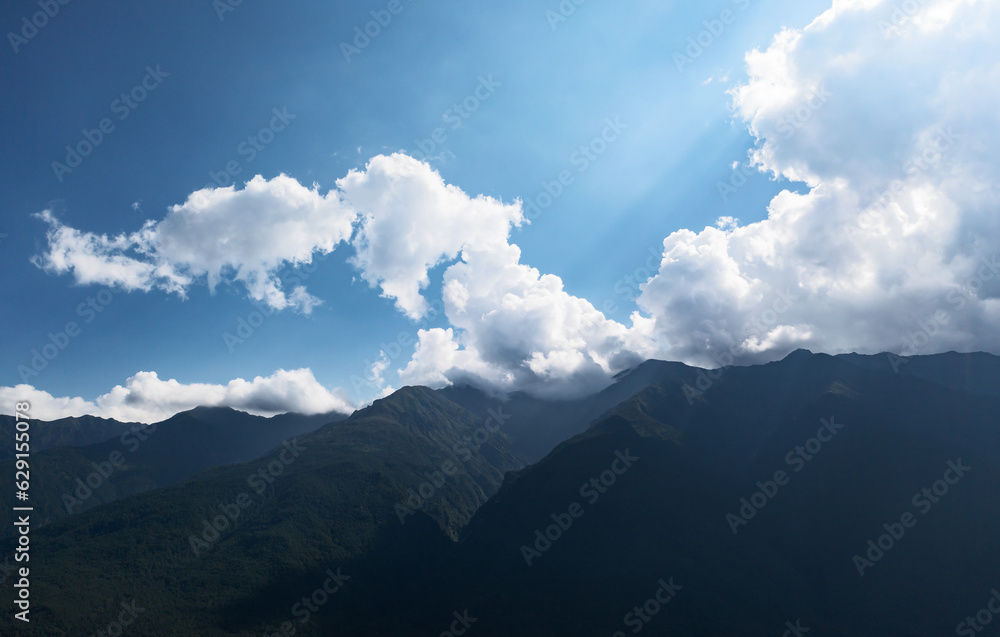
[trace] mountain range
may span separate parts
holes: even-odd
[[[774,364],[705,370],[665,361],[648,361],[618,376],[609,388],[581,399],[554,401],[519,393],[501,398],[467,385],[438,390],[409,386],[354,413],[262,418],[227,409],[198,408],[150,426],[85,419],[33,424],[31,567],[32,621],[15,634],[87,636],[114,626],[134,635],[632,635],[838,635],[863,637],[937,635],[967,629],[1000,585],[1000,499],[1000,356],[953,353],[913,357],[814,354],[800,349]],[[16,537],[7,529],[0,535],[5,555],[13,555]],[[3,633],[15,635],[11,612],[0,617]],[[10,560],[2,565],[7,581],[17,576]]]

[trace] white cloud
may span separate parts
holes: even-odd
[[[504,240],[480,249],[465,248],[461,261],[449,267],[444,274],[444,310],[453,329],[420,330],[418,346],[412,360],[399,375],[403,382],[437,386],[465,380],[501,391],[525,390],[538,395],[553,396],[579,395],[605,387],[613,374],[655,354],[659,350],[653,337],[653,322],[634,314],[632,328],[608,319],[586,300],[566,293],[560,278],[520,263],[520,249]]]
[[[670,346],[670,358],[714,366],[735,359],[744,364],[776,358],[799,346],[825,351],[928,353],[952,349],[1000,351],[1000,219],[997,215],[1000,131],[996,105],[1000,96],[996,2],[927,1],[907,21],[919,28],[886,30],[880,24],[894,19],[895,4],[870,1],[834,2],[834,7],[801,31],[783,30],[766,50],[747,53],[748,81],[732,90],[734,110],[759,140],[752,157],[761,168],[810,185],[808,194],[781,193],[770,203],[767,220],[741,227],[728,220],[699,232],[679,231],[666,238],[660,272],[643,286],[639,306],[655,317],[657,331]]]
[[[128,235],[123,234],[115,237],[80,231],[61,224],[47,209],[36,216],[50,225],[47,235],[49,246],[47,254],[34,256],[32,261],[37,266],[58,274],[73,272],[78,283],[117,286],[127,290],[150,290],[157,278],[157,267],[142,257],[149,249],[148,241],[151,224],[147,224],[141,231]],[[172,272],[160,272],[160,286],[172,292],[181,292],[191,281]],[[131,251],[139,257],[126,255]]]
[[[31,417],[46,420],[52,420],[83,415],[92,414],[96,411],[96,406],[91,402],[79,397],[54,397],[49,393],[26,384],[22,384],[14,387],[0,387],[0,413],[14,416],[16,403],[27,402],[31,407],[29,413]]]
[[[350,237],[356,213],[341,202],[337,191],[321,195],[316,188],[308,189],[284,174],[268,181],[257,175],[240,191],[233,187],[207,188],[191,194],[183,204],[172,206],[163,221],[149,222],[138,232],[110,237],[77,230],[61,224],[48,210],[37,215],[49,224],[47,252],[32,259],[37,266],[58,274],[72,273],[78,283],[117,286],[130,290],[160,289],[183,296],[195,281],[204,279],[212,290],[220,281],[236,281],[246,286],[249,296],[276,309],[290,308],[307,313],[320,302],[300,285],[291,290],[283,289],[277,273],[283,266],[309,264],[315,253],[325,254]]]
[[[357,254],[350,261],[360,269],[364,280],[380,287],[384,296],[395,299],[398,309],[413,319],[420,319],[427,310],[427,303],[419,291],[429,284],[428,271],[436,265],[456,258],[463,248],[489,245],[505,239],[511,226],[522,224],[523,214],[519,205],[506,204],[487,196],[470,197],[454,185],[447,185],[440,175],[426,164],[406,155],[394,154],[390,156],[380,155],[370,160],[364,171],[353,170],[336,183],[346,198],[363,216],[359,230],[353,241]]]
[[[353,171],[336,183],[346,199],[361,215],[360,227],[353,241],[357,254],[351,260],[366,281],[381,288],[383,295],[395,299],[398,309],[414,320],[425,315],[428,305],[420,291],[429,284],[429,269],[458,258],[443,274],[443,298],[449,329],[422,330],[415,354],[399,376],[404,383],[440,386],[463,380],[501,390],[525,389],[544,394],[580,393],[608,384],[611,375],[657,351],[652,338],[652,322],[636,317],[637,326],[631,329],[608,319],[585,300],[566,294],[559,279],[520,263],[520,248],[507,242],[512,228],[525,222],[520,203],[506,204],[486,196],[472,197],[445,181],[428,165],[405,155],[375,156],[362,171]],[[380,358],[368,372],[373,381],[381,386],[388,362]]]
[[[343,391],[325,389],[315,378],[309,369],[279,370],[267,377],[255,377],[251,382],[238,377],[225,385],[203,384],[182,384],[175,380],[161,380],[155,372],[139,372],[120,385],[91,401],[78,397],[57,397],[28,385],[0,388],[0,413],[14,414],[15,403],[25,401],[31,404],[31,417],[48,420],[85,415],[93,415],[128,422],[157,422],[198,406],[226,406],[253,414],[268,416],[289,412],[316,414],[331,412],[350,413],[355,410]]]
[[[383,376],[384,372],[390,367],[390,360],[383,349],[379,354],[379,358],[369,367],[368,378],[374,385],[381,387],[385,384],[385,380]]]
[[[507,204],[486,196],[472,197],[446,182],[430,166],[403,154],[374,157],[362,171],[354,170],[337,182],[337,189],[324,197],[283,175],[268,182],[257,176],[242,190],[209,188],[192,194],[183,205],[172,207],[164,221],[147,223],[138,233],[110,238],[65,227],[46,212],[41,215],[50,225],[48,253],[35,261],[57,273],[72,272],[80,283],[100,283],[144,290],[156,287],[182,294],[197,279],[204,277],[210,287],[227,278],[245,283],[250,295],[277,308],[292,306],[307,312],[317,301],[302,288],[282,290],[274,274],[281,263],[307,263],[314,251],[325,253],[350,236],[352,220],[359,218],[351,261],[365,280],[395,300],[397,308],[412,319],[423,317],[429,307],[421,292],[429,283],[430,269],[458,258],[444,273],[444,305],[452,329],[422,331],[416,354],[401,375],[403,382],[440,386],[463,379],[502,390],[526,389],[547,394],[579,393],[608,384],[611,375],[657,351],[652,334],[653,322],[635,315],[631,328],[606,318],[587,301],[564,292],[560,277],[543,274],[520,262],[520,248],[507,242],[512,228],[525,222],[520,202]],[[368,371],[374,386],[383,388],[389,363],[383,355]],[[196,397],[213,405],[222,390],[199,387]],[[119,403],[109,398],[96,406],[106,410]],[[140,373],[129,382],[141,389],[144,378]],[[184,395],[187,389],[173,386],[171,396]]]

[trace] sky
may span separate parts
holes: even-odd
[[[1000,71],[997,0],[632,2],[625,5],[576,0],[504,3],[396,0],[359,3],[192,1],[90,3],[17,0],[0,9],[6,41],[0,72],[7,96],[0,104],[0,296],[0,413],[30,399],[35,418],[88,414],[149,423],[197,405],[226,405],[256,413],[350,411],[405,385],[472,383],[487,390],[560,398],[600,390],[617,374],[649,357],[712,368],[778,360],[795,349],[913,355],[955,350],[1000,352],[1000,221],[997,192]]]

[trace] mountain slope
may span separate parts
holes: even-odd
[[[491,432],[476,451],[455,446],[492,424],[485,414],[474,414],[425,388],[406,388],[341,422],[333,423],[249,463],[215,468],[192,480],[111,503],[32,532],[33,553],[45,557],[33,570],[34,621],[50,634],[85,634],[102,628],[102,620],[118,603],[132,598],[145,609],[135,630],[141,635],[254,635],[276,630],[291,617],[293,604],[325,581],[328,568],[350,577],[342,594],[333,596],[319,617],[295,634],[310,634],[326,623],[385,603],[395,595],[382,589],[386,582],[408,579],[424,554],[436,556],[500,484],[505,472],[524,465],[509,449],[502,431]],[[12,621],[7,613],[0,621],[3,630]]]
[[[511,436],[513,448],[533,462],[541,459],[561,442],[583,431],[605,412],[651,384],[671,380],[678,380],[690,383],[696,382],[698,370],[676,362],[649,360],[616,376],[614,383],[596,394],[577,399],[551,400],[536,398],[522,392],[513,393],[502,402],[502,412],[510,417],[503,430]],[[478,389],[466,385],[446,388],[439,391],[448,399],[473,411],[482,412],[496,405],[497,399]]]
[[[85,446],[118,437],[135,427],[138,423],[124,423],[114,420],[90,416],[82,416],[49,421],[29,419],[32,448],[33,453],[60,446]],[[0,415],[0,434],[3,440],[13,440],[17,421],[14,416]],[[0,449],[0,463],[13,459],[15,452],[13,445],[3,445]]]
[[[855,359],[798,351],[773,364],[711,371],[653,364],[638,367],[646,383],[601,415],[595,423],[528,467],[513,449],[514,414],[465,390],[463,403],[481,401],[473,412],[448,398],[458,392],[409,388],[250,463],[213,469],[181,484],[117,501],[36,531],[32,550],[45,557],[33,576],[39,634],[82,634],[99,629],[117,604],[135,599],[144,609],[135,634],[259,635],[294,630],[294,635],[364,635],[455,634],[469,624],[473,635],[776,635],[800,625],[818,635],[905,637],[949,633],[988,598],[1000,568],[1000,503],[995,496],[1000,479],[1000,400],[974,383],[940,382],[952,360],[921,362],[924,374],[898,374]],[[343,586],[304,616],[302,603],[335,578]]]
[[[584,434],[564,443],[541,462],[517,474],[475,516],[448,564],[461,572],[448,596],[478,610],[481,635],[630,634],[642,624],[645,634],[694,635],[770,635],[783,633],[785,622],[800,620],[818,634],[887,636],[944,634],[986,598],[1000,569],[1000,502],[995,497],[1000,478],[1000,401],[909,377],[875,372],[832,357],[801,352],[783,361],[760,367],[728,369],[690,406],[679,382],[646,388]],[[662,614],[642,623],[634,611],[671,579],[682,587]],[[923,488],[942,488],[945,475],[957,480],[945,496],[923,495]],[[869,540],[893,546],[866,564]],[[623,467],[620,453],[633,460],[621,475],[611,475]],[[913,528],[899,527],[905,513],[912,514]],[[589,482],[606,476],[603,494]],[[902,537],[884,539],[887,526]]]
[[[345,419],[345,415],[333,413],[310,416],[287,414],[266,418],[226,408],[197,408],[152,425],[129,424],[124,432],[112,439],[86,446],[58,447],[39,452],[33,448],[32,457],[31,505],[35,508],[35,524],[39,525],[93,508],[107,502],[178,482],[210,468],[251,460],[269,451],[284,441],[313,431],[326,423]],[[0,497],[5,505],[14,507],[14,492],[6,491]],[[103,421],[104,432],[127,425],[114,421]],[[13,474],[13,461],[0,464],[0,473]],[[3,526],[0,537],[9,537],[18,532],[12,526]],[[55,423],[41,423],[39,429],[44,431]],[[31,431],[33,444],[36,431],[34,424]]]

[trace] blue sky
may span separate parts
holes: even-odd
[[[656,301],[673,283],[648,286],[649,304],[637,306],[638,291],[624,277],[652,278],[664,251],[664,238],[684,228],[698,233],[721,217],[737,217],[743,226],[767,220],[769,202],[785,188],[802,196],[826,178],[822,167],[808,174],[778,151],[761,160],[738,190],[723,196],[718,187],[760,142],[748,129],[770,112],[745,98],[741,109],[727,91],[748,80],[747,51],[768,49],[783,27],[801,30],[831,6],[829,2],[564,3],[575,11],[557,22],[558,3],[413,2],[241,4],[234,7],[201,0],[190,3],[66,3],[28,40],[9,35],[0,74],[8,95],[1,106],[3,139],[0,244],[3,352],[0,387],[28,386],[55,396],[93,400],[142,371],[187,384],[225,385],[235,378],[269,377],[277,370],[310,370],[320,385],[353,404],[410,380],[480,378],[487,384],[553,379],[562,369],[565,383],[599,380],[561,354],[524,377],[483,353],[495,349],[451,313],[415,320],[385,288],[370,286],[345,243],[297,274],[318,306],[275,311],[241,344],[223,339],[255,310],[243,281],[224,278],[211,293],[204,280],[187,286],[183,297],[155,285],[146,291],[83,281],[77,272],[31,262],[50,248],[49,224],[33,214],[46,210],[61,227],[112,237],[164,220],[170,209],[235,166],[237,191],[256,174],[269,181],[283,174],[325,195],[353,169],[362,173],[374,156],[408,153],[470,196],[484,195],[504,204],[533,201],[565,170],[573,180],[531,224],[510,221],[509,243],[520,248],[520,263],[560,278],[567,296],[588,300],[606,319],[628,327],[636,309],[658,325],[629,353],[582,354],[604,372],[651,353],[685,352],[679,359],[711,363],[663,325],[667,319],[656,310],[695,307],[691,299]],[[471,340],[454,342],[479,352],[468,362],[397,376],[413,355],[418,327],[464,330]],[[36,375],[18,371],[72,320],[81,331]],[[54,167],[107,117],[111,122],[96,149],[70,172]],[[15,35],[40,9],[37,1],[5,4],[0,23]],[[722,15],[729,21],[680,72],[675,57]],[[442,276],[459,258],[443,252],[421,293],[431,303],[441,298]],[[621,122],[614,139],[584,163],[577,152],[605,132],[608,120]],[[376,16],[387,22],[364,48],[345,55],[345,47]],[[370,377],[381,350],[389,351],[383,380],[359,391],[351,377]],[[110,303],[97,314],[80,307],[103,290]],[[512,357],[514,367],[551,352],[529,348]],[[863,349],[877,344],[830,341],[825,349]],[[812,152],[803,133],[786,152]],[[281,131],[265,131],[252,152],[247,140],[273,124]],[[781,353],[757,339],[755,352]],[[385,348],[403,333],[408,346]],[[141,103],[115,102],[130,91]],[[837,47],[843,38],[831,38],[817,46]],[[801,337],[805,321],[787,327]],[[457,117],[456,103],[475,106]],[[841,98],[864,87],[844,87]]]

